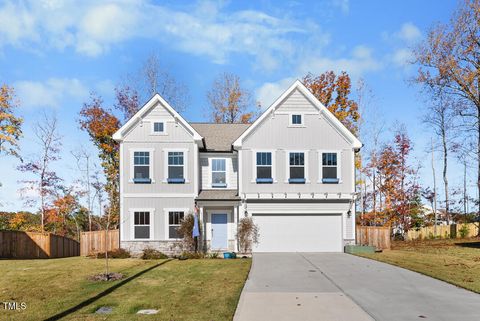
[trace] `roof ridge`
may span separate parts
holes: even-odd
[[[199,124],[216,125],[250,125],[253,123],[220,123],[204,122],[188,122],[191,124]]]

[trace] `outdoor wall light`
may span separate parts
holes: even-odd
[[[347,217],[350,218],[351,216],[351,210],[348,210],[347,213]]]

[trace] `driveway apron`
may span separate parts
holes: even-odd
[[[248,279],[242,292],[235,316],[233,321],[272,320],[391,320],[480,320],[480,295],[421,274],[383,263],[343,253],[262,253],[254,254],[252,266]]]
[[[289,320],[356,320],[360,321],[373,319],[347,296],[330,280],[301,254],[293,253],[265,253],[263,254],[254,254],[252,266],[248,279],[242,292],[235,316],[234,321],[260,320],[265,321],[274,320],[278,321]]]

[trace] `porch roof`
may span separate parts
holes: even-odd
[[[232,201],[236,201],[240,200],[237,190],[201,190],[197,198],[195,199],[198,201],[220,201],[225,200]]]

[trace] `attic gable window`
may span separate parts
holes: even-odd
[[[304,115],[300,114],[290,114],[289,122],[289,126],[292,127],[303,127],[304,125]]]
[[[302,115],[298,115],[294,114],[293,116],[292,114],[292,124],[295,125],[301,125],[302,123]]]
[[[154,122],[153,125],[153,131],[156,133],[163,133],[164,131],[164,123],[162,122]]]
[[[153,120],[151,123],[151,134],[154,135],[166,135],[166,121],[162,120]]]

